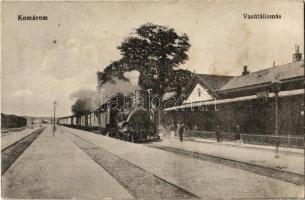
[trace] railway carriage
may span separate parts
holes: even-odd
[[[153,113],[150,109],[149,100],[149,93],[144,90],[136,90],[134,95],[130,94],[127,96],[122,94],[118,94],[112,97],[104,104],[100,108],[95,111],[85,115],[79,116],[72,116],[64,118],[59,119],[58,123],[69,126],[77,126],[77,127],[89,130],[98,130],[99,133],[115,138],[125,140],[132,142],[145,142],[149,140],[155,140],[160,138],[158,137],[155,124],[153,120]]]
[[[80,122],[81,121],[80,125],[82,126],[86,126],[87,125],[86,122],[86,117],[87,116],[83,115],[82,114],[81,118]]]
[[[75,116],[70,117],[72,118],[71,121],[71,126],[76,126],[77,124],[77,117]]]

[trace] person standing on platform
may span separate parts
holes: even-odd
[[[222,138],[219,125],[216,125],[216,136],[217,142],[221,142],[222,140]]]
[[[178,131],[181,143],[183,140],[183,134],[184,130],[184,126],[181,122],[181,124],[179,124],[178,129]]]
[[[235,140],[240,140],[241,130],[239,125],[237,123],[235,133]]]

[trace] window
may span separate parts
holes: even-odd
[[[202,89],[198,88],[198,97],[201,97],[201,90]]]

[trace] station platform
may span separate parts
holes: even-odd
[[[190,141],[181,142],[176,139],[170,140],[163,138],[159,141],[149,143],[139,144],[132,143],[112,138],[87,131],[65,127],[60,127],[61,131],[66,135],[73,135],[87,141],[131,163],[144,170],[153,174],[161,179],[186,190],[204,199],[221,199],[244,198],[279,198],[284,196],[299,197],[304,195],[304,186],[282,180],[246,170],[223,163],[212,162],[208,160],[197,159],[192,156],[185,156],[181,154],[152,147],[155,146],[169,146],[184,149],[188,151],[197,151],[203,153],[209,153],[220,156],[226,156],[231,155],[232,159],[248,158],[248,161],[253,161],[259,164],[268,165],[267,161],[269,157],[275,157],[270,154],[264,155],[267,151],[259,152],[256,156],[253,150],[244,151],[240,148],[233,148],[229,146],[223,145],[220,152],[221,145],[202,143]],[[280,157],[279,161],[270,160],[272,166],[277,162],[281,165],[286,162],[294,162],[295,157]],[[302,159],[300,155],[297,159],[295,165],[299,165]],[[293,164],[289,164],[288,169],[294,170]],[[300,167],[296,172],[301,173]],[[234,158],[233,153],[237,156]]]
[[[7,171],[2,177],[2,199],[121,199],[134,199],[132,195],[109,174],[102,168],[98,165],[80,149],[64,135],[58,131],[54,134],[50,125],[41,134],[25,151]]]
[[[233,160],[246,163],[254,164],[260,166],[277,169],[288,172],[304,175],[304,149],[287,148],[281,147],[279,149],[279,158],[275,158],[275,147],[273,146],[254,145],[250,144],[245,144],[239,141],[234,142],[224,141],[219,143],[214,139],[184,138],[183,142],[180,142],[179,137],[175,136],[170,136],[166,135],[166,136],[161,137],[161,141],[156,145],[169,147],[202,154]]]

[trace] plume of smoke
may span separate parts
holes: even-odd
[[[118,94],[119,93],[126,95],[132,94],[136,91],[134,90],[140,89],[140,88],[138,84],[139,75],[140,75],[138,71],[134,70],[132,71],[126,72],[125,71],[124,76],[129,79],[129,81],[121,80],[117,78],[113,78],[114,82],[107,82],[102,85],[98,90],[94,90],[86,88],[82,88],[76,91],[75,91],[70,94],[70,98],[76,100],[80,99],[84,101],[84,108],[80,108],[89,111],[93,111],[99,108],[102,104],[106,103],[109,98]]]
[[[114,82],[115,83],[109,82],[107,82],[102,85],[100,89],[99,94],[103,93],[103,98],[106,100],[110,97],[117,94],[117,93],[128,94],[136,92],[134,91],[141,88],[140,87],[138,84],[139,75],[140,75],[138,71],[134,70],[132,71],[126,72],[125,71],[124,76],[130,80],[128,81],[121,80],[117,78],[113,78]]]
[[[72,112],[77,112],[77,111],[81,113],[82,112],[90,112],[95,110],[95,108],[93,108],[91,104],[91,100],[97,93],[97,91],[91,89],[85,88],[81,88],[75,91],[70,94],[70,99],[75,100],[74,106],[76,103],[77,105],[73,107],[72,105]]]
[[[85,88],[81,88],[73,92],[69,95],[70,99],[83,99],[90,98],[96,94],[96,91],[91,89]]]

